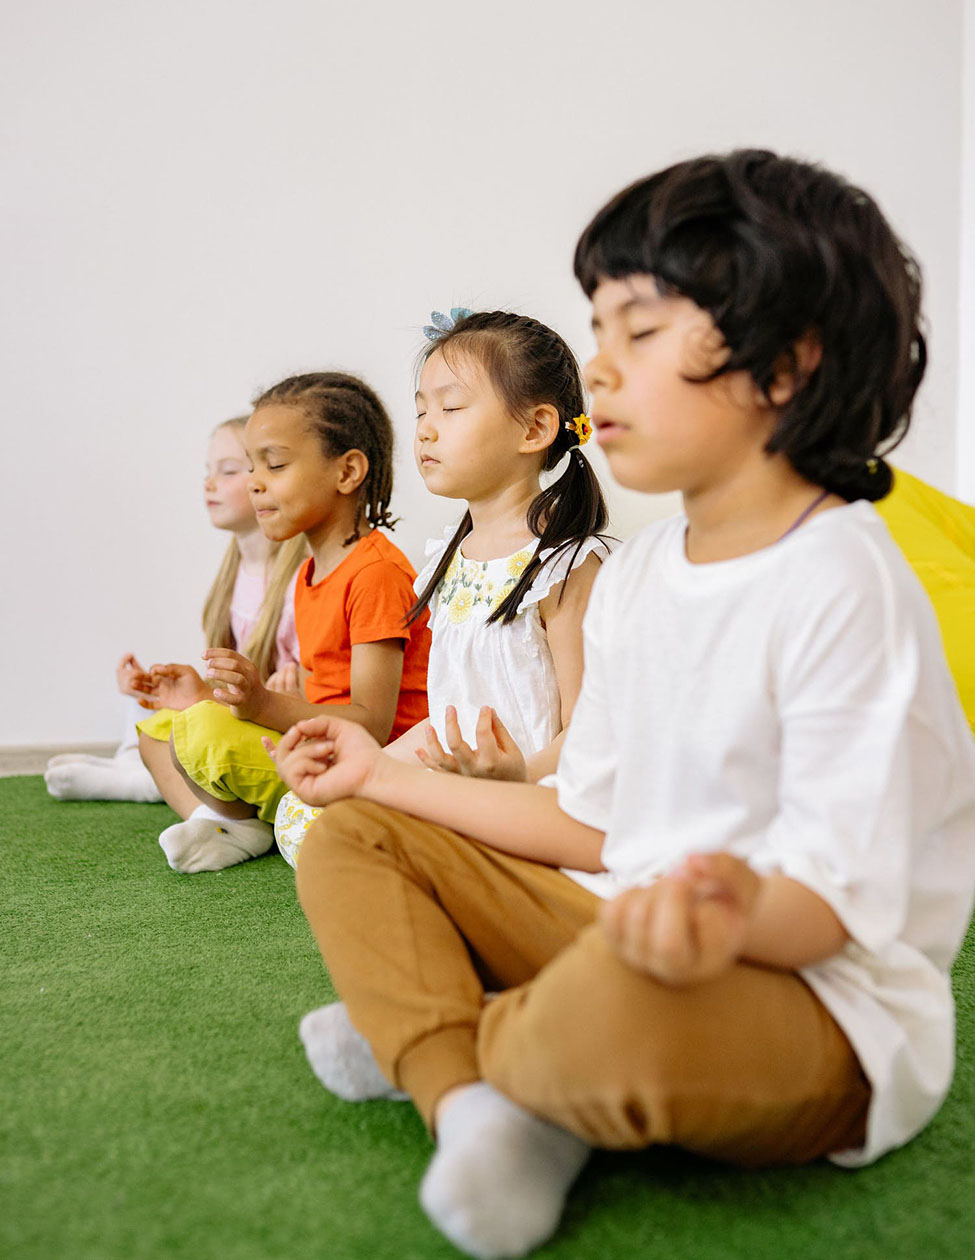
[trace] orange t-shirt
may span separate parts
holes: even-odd
[[[295,592],[295,619],[302,667],[310,672],[305,684],[307,698],[311,703],[350,704],[351,649],[354,645],[390,639],[404,640],[404,662],[399,698],[390,741],[428,716],[426,683],[430,638],[426,612],[407,629],[402,620],[416,599],[412,585],[417,575],[404,554],[378,530],[363,536],[334,570],[318,583],[312,584],[314,560],[309,558],[299,572]]]

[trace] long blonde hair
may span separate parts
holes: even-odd
[[[264,682],[277,668],[277,633],[284,606],[284,599],[295,571],[309,554],[304,535],[286,541],[271,543],[266,566],[267,582],[259,616],[247,643],[238,646],[233,634],[230,613],[233,592],[239,569],[241,556],[236,537],[232,538],[205,601],[203,612],[203,628],[208,647],[222,647],[239,650],[253,662]],[[249,417],[234,417],[218,426],[214,433],[229,426],[241,431]]]

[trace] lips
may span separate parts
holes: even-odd
[[[626,432],[628,427],[607,416],[593,414],[592,422],[596,435],[597,443],[602,444]]]

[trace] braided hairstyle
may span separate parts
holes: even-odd
[[[299,408],[306,416],[329,458],[336,458],[353,449],[362,451],[368,461],[368,471],[358,492],[354,530],[346,545],[356,541],[363,517],[370,528],[383,527],[392,530],[398,521],[388,513],[393,481],[393,427],[386,409],[377,394],[359,378],[337,371],[292,375],[255,398],[254,411],[265,405],[278,404]]]
[[[531,559],[514,587],[487,620],[509,625],[517,615],[521,603],[541,567],[540,554],[553,547],[559,553],[574,547],[573,561],[587,538],[605,529],[609,517],[598,479],[578,446],[578,437],[567,425],[585,411],[585,396],[578,363],[566,342],[550,328],[533,318],[502,311],[468,313],[422,351],[418,365],[420,369],[433,354],[440,352],[450,366],[459,357],[478,364],[510,414],[527,422],[534,408],[545,404],[557,408],[559,424],[556,436],[546,452],[543,471],[552,471],[569,452],[568,465],[556,481],[541,490],[529,506],[526,523],[538,542]],[[461,543],[473,527],[469,510],[450,540],[429,582],[408,614],[407,624],[412,624],[426,608]]]
[[[783,453],[800,476],[848,500],[884,498],[892,486],[892,474],[883,457],[907,434],[914,396],[925,372],[927,353],[920,312],[921,284],[919,266],[868,194],[821,167],[760,150],[743,150],[680,162],[624,189],[599,211],[580,237],[575,254],[575,275],[590,298],[601,281],[639,274],[653,276],[661,293],[684,295],[710,314],[731,352],[728,361],[706,379],[744,369],[767,395],[784,362],[796,371],[795,344],[808,333],[815,336],[823,349],[820,363],[782,408],[766,451]]]

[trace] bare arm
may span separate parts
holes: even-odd
[[[601,852],[604,834],[575,820],[559,808],[554,790],[531,784],[436,774],[383,755],[377,744],[355,725],[325,717],[302,722],[287,732],[273,754],[281,777],[307,804],[318,805],[353,796],[393,807],[452,829],[505,852],[555,866],[565,865],[588,871],[602,871]]]
[[[223,649],[208,649],[203,655],[210,665],[206,675],[214,684],[214,699],[231,707],[235,715],[282,732],[304,719],[326,715],[340,717],[365,727],[374,738],[382,742],[387,739],[395,717],[403,666],[403,640],[389,639],[371,643],[354,645],[351,652],[350,681],[351,702],[347,705],[316,704],[294,694],[270,690],[262,684],[253,665],[238,653]]]

